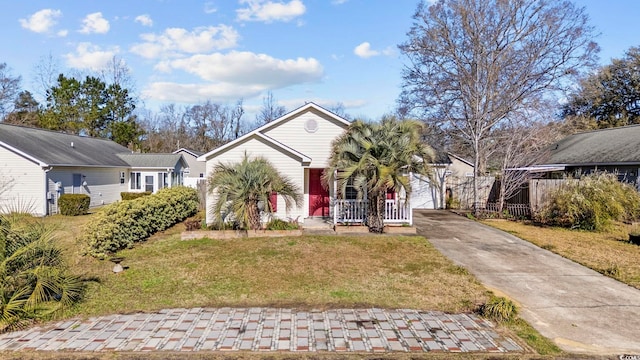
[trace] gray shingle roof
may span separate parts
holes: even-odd
[[[184,161],[181,154],[162,154],[142,153],[128,153],[126,154],[118,154],[118,157],[129,164],[132,168],[175,168],[180,161]]]
[[[173,152],[175,154],[185,151],[193,156],[198,157],[206,153],[203,152],[194,150],[193,150],[186,148],[181,148]]]
[[[0,142],[18,150],[40,161],[49,166],[89,166],[112,167],[129,167],[128,163],[115,155],[119,153],[131,152],[127,148],[108,140],[67,134],[39,129],[29,128],[4,124],[0,124]]]
[[[628,126],[580,133],[568,136],[550,147],[549,150],[550,155],[545,164],[581,165],[630,164],[636,163],[640,164],[640,125]]]

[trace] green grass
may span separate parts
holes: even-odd
[[[486,290],[464,269],[455,265],[441,255],[424,237],[415,236],[313,236],[224,240],[205,239],[181,241],[182,224],[154,236],[134,248],[121,251],[117,255],[125,258],[122,264],[127,270],[117,275],[112,273],[113,263],[83,256],[82,245],[75,240],[88,217],[51,217],[46,221],[65,224],[58,229],[61,243],[73,271],[96,280],[90,284],[86,299],[76,307],[72,315],[90,316],[117,313],[145,312],[178,307],[265,306],[317,309],[349,307],[413,308],[457,312],[470,312],[487,300]]]

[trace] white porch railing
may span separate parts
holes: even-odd
[[[334,205],[334,219],[335,223],[361,223],[365,222],[367,211],[367,200],[335,200]],[[407,223],[412,224],[412,213],[409,202],[405,200],[395,200],[385,200],[384,219],[384,223]]]

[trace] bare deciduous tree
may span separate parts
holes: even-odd
[[[21,76],[12,76],[11,70],[6,63],[0,63],[0,120],[2,120],[12,109],[13,104],[20,90]]]
[[[32,72],[32,85],[35,90],[37,96],[39,96],[40,100],[45,100],[47,96],[47,91],[56,85],[59,74],[61,73],[59,64],[56,58],[50,53],[46,56],[42,56],[35,65]]]
[[[264,98],[263,96],[263,105],[262,107],[256,116],[256,121],[258,126],[266,124],[280,117],[286,113],[286,107],[278,105],[277,101],[270,90]]]
[[[569,79],[585,67],[594,63],[598,47],[592,40],[593,31],[583,8],[577,8],[571,1],[538,0],[443,0],[429,7],[424,1],[419,5],[406,43],[400,45],[400,49],[410,62],[403,72],[403,90],[399,100],[402,113],[415,113],[456,133],[469,144],[473,151],[476,174],[474,178],[474,204],[477,209],[479,204],[477,175],[486,140],[494,127],[515,112],[524,109],[537,102],[549,92],[566,88]]]

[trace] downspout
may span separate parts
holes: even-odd
[[[50,166],[48,169],[44,169],[44,200],[45,198],[43,216],[47,216],[48,215],[49,205],[50,200],[48,197],[48,171],[49,173],[52,169],[53,171],[53,166]]]

